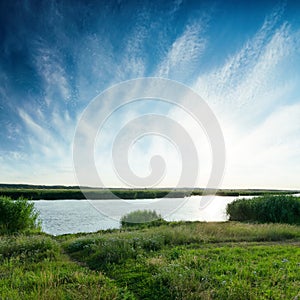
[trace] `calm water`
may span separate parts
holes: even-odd
[[[173,221],[185,220],[194,221],[227,221],[226,210],[226,205],[238,197],[224,197],[216,196],[209,202],[208,196],[193,196],[186,198],[172,199],[122,200],[53,200],[49,201],[45,200],[33,201],[41,216],[43,230],[49,234],[58,235],[67,233],[92,232],[102,229],[119,228],[119,221],[121,217],[128,212],[140,209],[148,209],[155,210],[163,216],[166,220]]]

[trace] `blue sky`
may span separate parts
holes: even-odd
[[[222,187],[279,188],[290,188],[299,189],[300,157],[300,3],[296,1],[252,1],[169,1],[106,1],[1,1],[0,6],[0,125],[0,182],[15,183],[60,184],[77,184],[72,159],[72,145],[75,129],[81,114],[90,101],[105,89],[122,81],[147,76],[161,77],[178,81],[194,89],[210,106],[215,113],[223,130],[226,147],[226,167]],[[198,185],[203,187],[210,167],[209,144],[205,143],[205,135],[183,112],[156,101],[149,101],[125,108],[111,117],[97,143],[95,159],[100,172],[105,173],[106,184],[110,186],[124,186],[113,173],[110,158],[112,138],[129,119],[147,112],[164,114],[175,119],[189,131],[199,149],[201,169]],[[158,153],[166,159],[169,169],[160,185],[174,186],[180,172],[180,158],[175,147],[157,137],[141,140],[129,155],[133,170],[142,177],[149,171],[149,160],[153,154]]]

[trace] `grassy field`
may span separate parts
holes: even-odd
[[[147,199],[167,197],[178,198],[193,195],[199,195],[215,193],[220,196],[240,196],[249,195],[256,196],[270,194],[292,194],[300,192],[298,191],[275,190],[253,189],[222,189],[218,190],[190,189],[178,188],[173,190],[168,188],[160,189],[122,189],[120,188],[110,189],[110,192],[104,189],[88,188],[83,188],[81,189],[77,186],[52,186],[28,185],[0,184],[0,195],[9,197],[13,199],[17,199],[21,197],[34,200],[45,199],[45,200],[66,199],[85,199],[87,195],[88,199],[107,199],[111,198],[111,192],[119,198],[126,199]]]
[[[179,222],[150,228],[138,229],[132,228],[87,234],[68,235],[55,237],[42,234],[7,236],[0,236],[0,299],[209,299],[300,299],[300,227],[282,224],[248,224],[235,222],[217,223]]]
[[[124,299],[131,294],[124,289],[117,287],[115,283],[100,272],[90,270],[70,260],[68,256],[64,254],[60,245],[53,237],[41,235],[33,235],[25,236],[21,235],[16,237],[2,236],[0,242],[0,299],[43,299],[48,300],[55,299],[99,299],[100,294],[102,299]]]

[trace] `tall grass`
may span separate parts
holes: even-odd
[[[190,223],[171,223],[156,227],[110,233],[98,233],[74,237],[61,237],[64,249],[72,258],[85,264],[92,269],[102,271],[117,282],[119,286],[128,287],[137,299],[292,299],[297,296],[300,279],[298,275],[299,267],[299,247],[300,231],[298,226],[283,224],[248,224],[231,222],[221,223],[208,223],[192,222]],[[280,246],[268,245],[262,241],[280,241]],[[281,241],[292,239],[288,246]]]
[[[42,299],[46,300],[63,299],[231,299],[295,299],[299,294],[300,276],[299,278],[300,233],[299,226],[284,224],[249,224],[232,222],[218,223],[184,222],[173,222],[163,226],[139,229],[132,227],[108,232],[104,231],[91,234],[81,234],[52,237],[42,233],[30,234],[4,235],[0,236],[0,299]],[[276,241],[280,241],[275,247]]]
[[[288,195],[265,195],[265,196],[249,199],[239,199],[227,205],[227,213],[229,216],[229,220],[236,221],[256,222],[265,223],[277,223],[300,224],[300,198]]]
[[[105,270],[110,268],[115,264],[122,264],[129,259],[135,259],[143,255],[147,252],[152,252],[159,251],[166,248],[179,246],[198,247],[210,243],[239,242],[284,241],[283,240],[300,238],[300,232],[299,227],[285,224],[276,224],[272,225],[266,224],[218,223],[199,223],[194,222],[181,224],[175,223],[139,230],[117,232],[104,234],[100,233],[85,235],[81,237],[71,237],[63,243],[65,249],[74,259],[84,261],[91,268]]]
[[[38,300],[45,300],[68,299],[72,300],[83,299],[132,299],[131,293],[124,288],[119,288],[108,278],[99,272],[89,270],[71,261],[62,251],[59,243],[49,236],[41,235],[30,235],[26,236],[21,234],[16,236],[1,236],[0,243],[0,299],[19,300],[19,299]]]

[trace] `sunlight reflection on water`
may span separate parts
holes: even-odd
[[[227,221],[226,208],[227,204],[239,198],[245,198],[249,199],[254,196],[227,197],[221,196],[216,196],[208,206],[200,210],[200,202],[202,198],[207,196],[192,196],[185,198],[144,199],[130,200],[42,200],[34,201],[36,209],[40,212],[40,218],[42,221],[42,227],[44,232],[55,235],[59,235],[68,233],[89,232],[95,232],[99,230],[115,229],[120,227],[120,218],[129,212],[137,210],[154,210],[162,215],[165,220],[172,221],[193,221],[216,222]],[[176,208],[170,214],[170,207],[178,207]],[[106,216],[100,211],[106,211]],[[296,194],[293,196],[300,196],[300,194]]]
[[[132,200],[91,200],[45,200],[33,201],[37,209],[40,213],[40,217],[42,221],[42,227],[44,231],[50,234],[57,235],[68,233],[89,232],[94,232],[98,230],[119,228],[119,221],[122,215],[135,210],[142,209],[155,210],[163,216],[166,220],[173,221],[196,221],[219,222],[227,220],[226,211],[226,205],[239,197],[226,197],[216,196],[210,205],[200,210],[200,205],[201,196],[193,196],[186,198],[176,198]],[[170,205],[174,206],[174,201],[177,208],[171,214],[169,209]],[[101,212],[102,208],[106,213],[109,212],[109,216],[105,215]],[[133,204],[128,207],[128,203]]]

